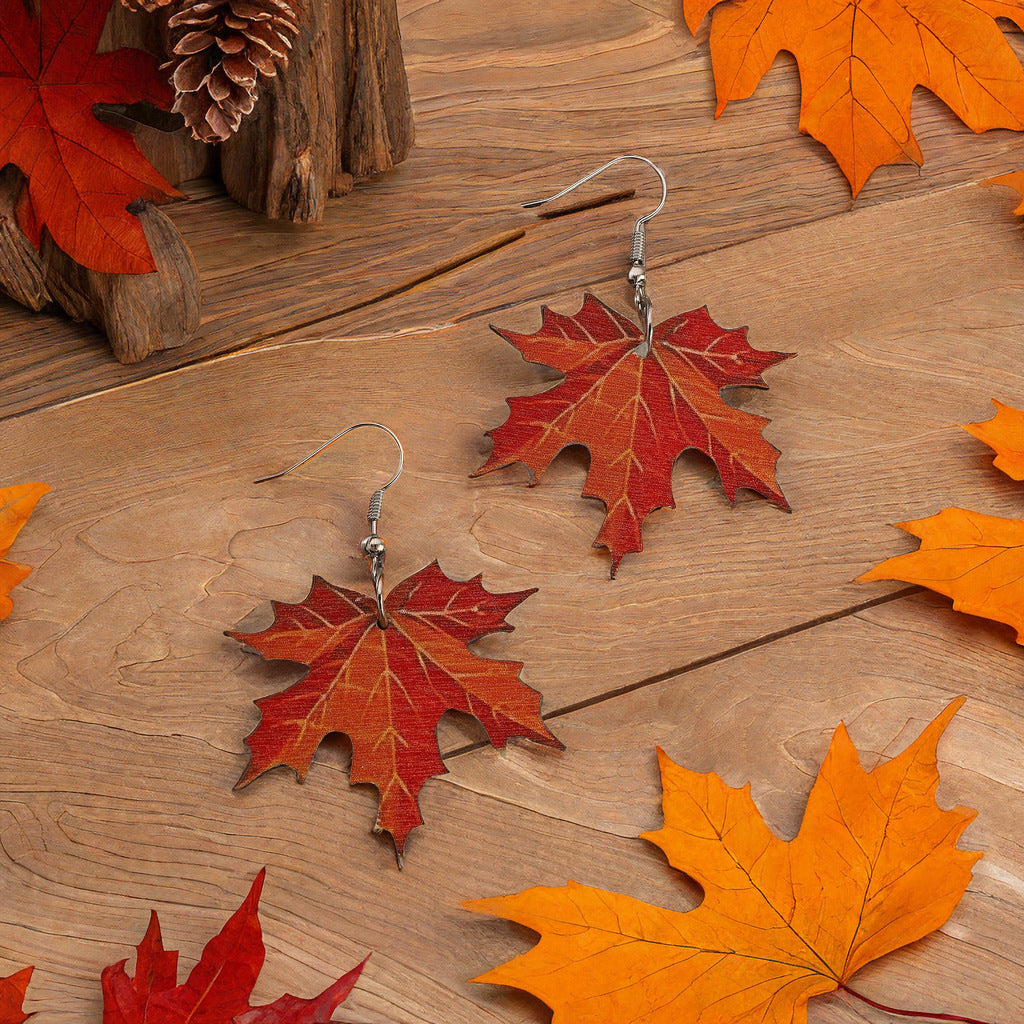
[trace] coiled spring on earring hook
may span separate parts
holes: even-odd
[[[629,257],[630,265],[628,280],[634,287],[634,302],[641,319],[645,339],[634,350],[638,356],[645,358],[649,355],[653,341],[654,324],[653,315],[653,303],[646,290],[646,263],[647,249],[646,226],[664,207],[667,197],[667,182],[661,169],[646,157],[629,154],[616,157],[559,192],[547,198],[523,203],[523,208],[535,208],[560,198],[599,175],[617,163],[627,160],[634,160],[646,164],[654,170],[660,180],[662,191],[661,199],[656,209],[636,220],[631,238]]]
[[[255,483],[260,483],[278,478],[288,474],[319,454],[336,441],[353,430],[364,427],[373,427],[385,431],[395,442],[399,450],[399,465],[393,477],[373,494],[369,503],[367,515],[370,533],[359,542],[359,550],[369,561],[375,596],[377,625],[383,629],[390,626],[384,603],[383,576],[386,554],[386,546],[383,538],[378,535],[377,528],[381,516],[384,492],[400,477],[404,467],[404,450],[397,436],[388,428],[382,424],[374,422],[361,422],[349,426],[288,469],[259,479]]]

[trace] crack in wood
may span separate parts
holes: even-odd
[[[124,388],[159,380],[180,371],[234,357],[244,353],[261,351],[273,339],[299,331],[407,293],[424,284],[441,278],[519,241],[526,235],[526,230],[522,228],[505,232],[465,252],[461,253],[421,274],[357,302],[318,317],[258,336],[238,348],[197,358],[152,374],[140,380],[129,380],[83,393],[72,398],[44,404],[0,417],[1,423],[46,410],[120,391]]]
[[[561,218],[594,209],[623,202],[634,198],[636,194],[636,189],[628,189],[580,201],[565,207],[554,210],[544,210],[538,213],[538,219],[552,220]]]
[[[687,674],[767,646],[775,642],[841,619],[855,615],[866,610],[926,592],[923,587],[911,586],[883,596],[858,603],[764,635],[722,651],[705,656],[688,663],[553,710],[541,716],[546,723]],[[490,746],[486,741],[477,741],[442,753],[445,759],[459,756]]]

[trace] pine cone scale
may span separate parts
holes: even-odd
[[[172,82],[178,94],[174,110],[182,114],[195,137],[208,142],[225,141],[238,131],[242,118],[252,112],[257,99],[260,78],[275,77],[279,69],[287,66],[289,54],[299,30],[300,0],[177,0],[181,7],[167,21],[172,33]],[[123,0],[129,4],[162,6],[175,0]]]

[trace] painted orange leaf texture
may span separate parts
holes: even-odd
[[[540,694],[520,681],[521,662],[482,659],[467,648],[472,641],[490,633],[513,630],[505,617],[536,590],[499,594],[485,591],[478,576],[466,582],[451,580],[434,562],[394,587],[384,602],[391,625],[379,628],[374,599],[316,577],[307,599],[295,605],[274,602],[275,620],[268,629],[254,634],[228,633],[268,658],[294,661],[307,666],[310,671],[289,690],[258,700],[262,721],[246,741],[252,758],[238,785],[243,786],[274,766],[289,765],[303,780],[321,741],[332,732],[347,733],[352,743],[351,782],[373,784],[381,795],[375,830],[391,833],[401,865],[408,833],[422,822],[417,797],[427,779],[445,773],[435,730],[444,712],[454,709],[474,716],[482,723],[492,744],[500,749],[514,736],[561,748],[540,717]]]
[[[957,850],[956,843],[975,813],[961,807],[942,811],[935,802],[938,741],[963,699],[952,701],[909,747],[893,759],[865,772],[845,727],[838,727],[809,797],[801,828],[793,841],[782,841],[772,832],[752,801],[750,786],[731,788],[713,773],[699,774],[676,764],[659,749],[665,826],[643,837],[662,848],[671,866],[695,879],[705,891],[702,904],[688,912],[665,909],[630,897],[570,882],[566,887],[537,887],[516,895],[468,902],[467,909],[515,921],[542,936],[535,948],[474,980],[518,987],[540,998],[554,1010],[554,1024],[679,1024],[685,1020],[720,1024],[804,1024],[809,999],[842,988],[865,965],[932,932],[947,920],[964,893],[979,853]]]
[[[911,127],[911,100],[916,85],[932,91],[975,133],[994,128],[1024,129],[1024,70],[995,19],[1005,17],[1024,29],[1024,4],[1002,0],[766,0],[682,0],[687,23],[694,33],[713,7],[710,41],[719,115],[729,102],[750,97],[782,50],[796,57],[802,90],[799,129],[823,143],[838,161],[856,196],[872,172],[883,164],[911,161],[921,165],[923,155]]]
[[[31,483],[0,488],[0,621],[8,617],[13,609],[10,592],[30,574],[32,569],[8,560],[7,556],[15,539],[28,520],[40,498],[50,490],[48,485],[40,483]]]
[[[857,581],[897,580],[923,586],[952,599],[955,610],[1009,624],[1017,631],[1017,642],[1024,645],[1024,520],[990,516],[953,506],[927,518],[895,524],[922,541],[918,550],[888,559],[859,577]],[[996,451],[994,465],[1015,480],[1024,479],[1024,413],[993,400],[998,412],[989,420],[963,427]]]
[[[1018,410],[993,399],[993,403],[996,408],[996,415],[990,420],[963,426],[966,431],[993,449],[997,455],[993,461],[994,466],[1016,481],[1024,480],[1024,411]]]
[[[8,977],[0,979],[0,1024],[23,1024],[31,1015],[24,1011],[23,1004],[28,984],[33,973],[33,967],[23,969]]]
[[[474,477],[521,462],[529,468],[533,485],[561,450],[575,444],[589,448],[591,462],[582,495],[601,499],[607,514],[594,545],[610,550],[614,577],[625,554],[642,551],[642,524],[655,509],[675,506],[671,483],[672,464],[686,449],[695,448],[714,460],[729,501],[735,502],[739,488],[754,490],[787,511],[789,506],[776,481],[775,468],[780,452],[761,435],[769,421],[728,405],[721,396],[722,389],[740,386],[767,388],[761,373],[788,358],[789,354],[756,350],[747,345],[745,328],[723,329],[713,322],[706,308],[689,311],[655,326],[652,351],[645,359],[633,352],[644,338],[633,322],[588,293],[579,313],[566,317],[544,308],[539,332],[529,335],[491,328],[520,351],[527,361],[548,365],[564,374],[565,380],[541,394],[508,399],[510,414],[506,422],[489,433],[493,440],[493,453]]]
[[[343,975],[319,995],[310,999],[285,994],[271,1004],[250,1006],[250,998],[266,958],[258,912],[266,871],[260,871],[243,903],[206,947],[184,983],[177,984],[177,951],[164,950],[158,916],[153,912],[145,935],[137,947],[134,977],[128,974],[125,959],[106,968],[102,974],[103,1024],[312,1024],[324,1024],[352,990],[365,965],[365,961]]]

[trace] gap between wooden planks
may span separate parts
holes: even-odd
[[[619,581],[609,584],[607,555],[590,547],[602,519],[598,504],[580,499],[586,460],[575,452],[561,457],[537,488],[525,489],[521,470],[467,481],[488,450],[484,430],[505,416],[504,396],[540,386],[543,375],[476,322],[402,340],[403,358],[391,363],[383,389],[378,346],[320,341],[250,352],[6,422],[12,478],[43,477],[54,487],[53,508],[71,512],[69,546],[54,537],[19,541],[21,561],[41,566],[19,593],[27,613],[50,613],[56,578],[87,576],[99,589],[62,595],[61,618],[76,623],[121,589],[114,583],[126,573],[145,590],[170,586],[185,608],[203,607],[207,651],[218,651],[219,633],[269,599],[301,599],[314,571],[345,585],[363,585],[366,568],[355,549],[364,503],[391,454],[374,439],[315,463],[287,480],[254,489],[248,481],[284,465],[352,420],[382,418],[402,436],[409,456],[408,471],[388,506],[389,581],[396,581],[437,555],[449,573],[468,577],[482,570],[490,587],[541,587],[515,617],[521,631],[481,642],[481,651],[527,662],[526,680],[546,693],[549,707],[569,706],[900,589],[852,583],[869,564],[911,544],[887,524],[956,503],[999,515],[1020,511],[1020,488],[992,469],[988,453],[954,424],[985,417],[994,380],[1006,402],[1022,401],[1024,382],[1012,349],[1021,279],[1017,231],[970,233],[969,228],[991,191],[965,188],[917,201],[891,237],[877,239],[870,211],[845,218],[828,237],[808,226],[778,239],[770,265],[756,241],[663,271],[663,294],[690,298],[716,290],[712,314],[728,327],[753,311],[771,330],[753,328],[751,342],[799,353],[771,374],[771,390],[738,397],[748,409],[774,417],[767,436],[784,452],[779,477],[796,511],[791,517],[749,495],[730,509],[711,467],[696,455],[681,459],[673,476],[679,507],[648,520],[645,553],[625,560]],[[941,277],[951,235],[977,239],[963,246],[957,278]],[[507,311],[507,326],[533,330],[539,313],[531,306]],[[578,651],[598,650],[610,663],[598,677]],[[169,597],[160,622],[174,636],[180,622]],[[809,290],[807,282],[827,269],[833,286]]]
[[[452,774],[423,791],[427,826],[413,839],[405,873],[394,871],[387,846],[365,834],[375,799],[366,787],[350,789],[341,766],[328,753],[301,788],[283,771],[238,795],[227,789],[237,752],[174,730],[178,717],[113,727],[82,714],[90,695],[66,692],[61,705],[39,701],[42,691],[5,697],[0,727],[6,754],[0,769],[0,840],[11,867],[0,875],[0,955],[11,965],[38,963],[30,1005],[41,1023],[98,1019],[100,968],[130,953],[155,905],[169,946],[183,948],[183,970],[191,966],[206,938],[222,923],[258,866],[270,865],[263,911],[269,961],[257,993],[312,992],[343,965],[375,949],[365,978],[346,1007],[346,1018],[372,1024],[443,1021],[545,1022],[549,1012],[509,990],[468,986],[467,977],[528,947],[527,931],[460,911],[460,899],[576,879],[680,910],[696,905],[700,890],[667,867],[661,854],[635,836],[660,822],[655,744],[696,770],[717,770],[732,786],[751,781],[756,801],[775,833],[792,837],[835,724],[845,719],[867,767],[900,750],[951,695],[967,690],[971,698],[940,745],[941,801],[980,808],[963,845],[988,851],[961,905],[941,931],[866,968],[856,979],[861,990],[894,1003],[961,1010],[1002,1022],[1019,1018],[1024,964],[1015,941],[1024,884],[1024,853],[1018,839],[1024,777],[1017,755],[1021,722],[1020,651],[1000,627],[966,621],[931,599],[912,599],[830,623],[695,673],[684,686],[673,680],[570,715],[559,726],[570,747],[563,755],[522,746],[452,759]],[[863,1021],[860,1009],[833,995],[811,1005],[811,1023]],[[130,686],[105,698],[110,703],[136,696]]]
[[[269,223],[199,185],[200,201],[172,208],[172,215],[195,250],[204,286],[203,334],[187,347],[127,368],[112,362],[102,339],[86,327],[26,313],[8,303],[0,307],[0,356],[6,369],[0,415],[11,415],[146,377],[303,328],[305,333],[346,330],[343,320],[318,328],[325,320],[379,305],[401,290],[432,291],[429,305],[406,304],[402,331],[423,329],[564,287],[583,287],[621,272],[632,214],[543,225],[517,208],[522,200],[550,192],[625,148],[641,152],[661,162],[673,187],[671,201],[651,230],[652,263],[672,262],[849,210],[849,188],[823,148],[797,133],[798,77],[792,62],[781,61],[751,100],[733,105],[715,122],[706,31],[694,39],[683,24],[679,0],[637,5],[627,0],[602,0],[589,6],[585,34],[565,5],[441,2],[403,4],[403,30],[418,128],[418,146],[409,162],[333,204],[319,229]],[[878,172],[857,201],[859,211],[893,198],[915,196],[1017,167],[1019,144],[1012,132],[991,132],[976,138],[934,98],[918,91],[914,124],[926,154],[926,170],[894,166]],[[595,195],[636,185],[639,203],[652,187],[629,168],[593,187]],[[531,243],[480,261],[525,232]],[[472,269],[455,289],[450,271],[465,261]],[[1009,198],[1000,215],[1009,220]],[[485,305],[477,296],[496,293]]]

